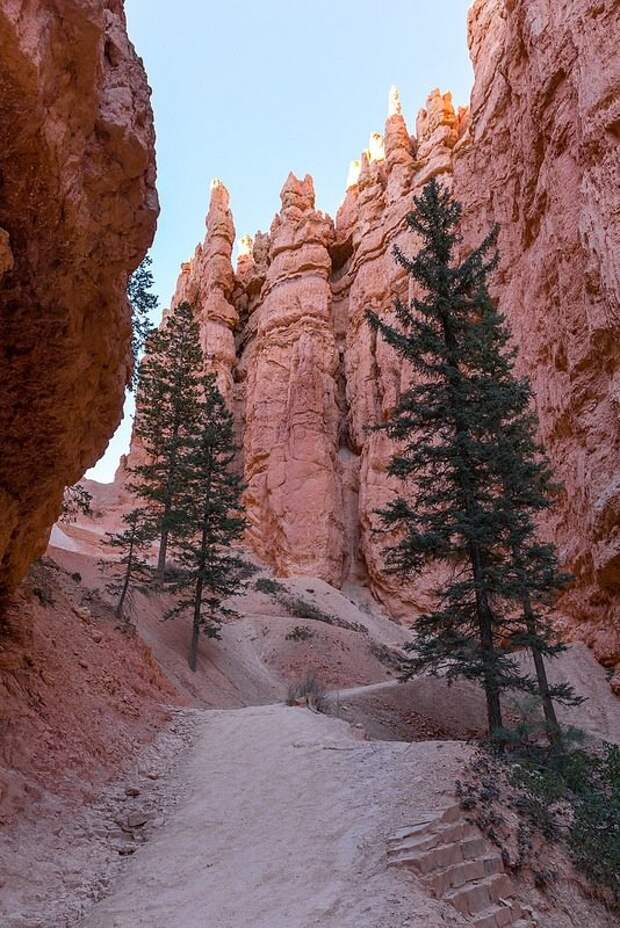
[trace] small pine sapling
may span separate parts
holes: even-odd
[[[122,516],[122,523],[127,527],[116,533],[106,533],[106,544],[114,553],[114,560],[99,560],[99,567],[103,574],[109,578],[105,586],[106,591],[116,599],[115,612],[118,618],[128,622],[125,609],[131,602],[133,585],[148,580],[152,575],[152,570],[145,556],[153,542],[153,528],[144,509],[137,508]]]

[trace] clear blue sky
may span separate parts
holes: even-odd
[[[152,253],[155,279],[161,309],[170,300],[180,265],[203,238],[211,178],[220,177],[228,187],[238,235],[268,229],[279,202],[279,191],[289,171],[314,176],[318,207],[333,214],[342,198],[349,162],[366,147],[370,131],[383,131],[390,84],[400,87],[404,114],[413,133],[416,114],[431,89],[452,90],[456,104],[467,104],[472,80],[466,41],[466,14],[471,0],[314,0],[310,3],[270,0],[258,3],[247,0],[125,0],[129,34],[144,62],[153,92],[161,215]],[[132,402],[126,403],[125,418],[105,455],[88,475],[103,481],[111,481],[120,454],[128,448]]]

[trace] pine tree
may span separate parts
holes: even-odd
[[[548,606],[566,578],[558,570],[554,548],[537,541],[534,516],[550,505],[552,487],[548,465],[534,439],[536,421],[531,410],[531,391],[527,378],[516,378],[507,325],[488,294],[487,281],[498,262],[496,228],[460,264],[455,261],[461,215],[461,205],[433,179],[423,190],[406,222],[422,241],[418,254],[411,259],[395,248],[396,261],[409,273],[421,294],[406,305],[399,300],[395,303],[396,326],[368,311],[369,324],[400,354],[412,371],[412,384],[401,397],[393,418],[379,426],[398,444],[388,472],[405,484],[405,494],[397,497],[380,513],[385,529],[398,531],[398,540],[385,551],[388,571],[413,578],[429,561],[440,560],[449,567],[449,577],[438,591],[438,606],[416,620],[417,639],[408,647],[412,655],[403,669],[406,677],[422,670],[480,681],[485,691],[489,731],[492,735],[503,728],[500,695],[506,688],[540,693],[553,737],[558,731],[552,700],[575,700],[569,687],[548,687],[543,659],[560,651],[548,619]],[[519,666],[515,652],[519,646],[532,649],[538,677],[534,680]]]
[[[558,638],[548,617],[557,591],[572,579],[571,575],[560,571],[554,546],[537,539],[535,516],[550,509],[557,490],[543,448],[533,440],[537,429],[536,416],[526,411],[505,428],[498,440],[496,464],[502,492],[502,502],[507,508],[508,547],[513,575],[513,600],[521,604],[522,626],[511,638],[511,646],[530,649],[534,663],[538,693],[544,714],[548,741],[555,746],[561,745],[561,730],[553,702],[576,706],[584,699],[576,695],[572,687],[566,683],[551,685],[548,679],[544,658],[556,656],[567,648]],[[529,396],[530,404],[532,400],[529,383],[525,383]]]
[[[91,507],[92,495],[80,482],[74,485],[67,487],[64,492],[61,513],[59,519],[60,523],[71,524],[76,521],[80,513],[84,515],[91,515],[92,511]]]
[[[179,524],[182,517],[178,503],[183,481],[182,461],[195,425],[199,406],[199,390],[203,360],[199,340],[199,332],[190,305],[183,302],[150,337],[147,344],[147,351],[140,367],[137,410],[135,432],[142,442],[147,462],[135,467],[132,472],[135,478],[133,488],[145,501],[159,535],[158,578],[164,580],[169,539]]]
[[[131,588],[133,583],[149,579],[152,571],[144,555],[149,549],[153,539],[152,527],[144,510],[137,508],[124,515],[121,520],[127,528],[117,533],[106,533],[106,544],[119,554],[114,561],[100,560],[99,567],[104,575],[113,575],[104,588],[111,595],[118,598],[115,611],[118,618],[123,619],[125,603],[131,598]]]
[[[233,419],[217,387],[214,374],[204,376],[202,383],[203,396],[199,414],[189,446],[183,460],[183,492],[179,503],[184,518],[174,542],[174,549],[180,572],[173,585],[182,597],[168,616],[173,617],[190,610],[192,617],[192,634],[188,661],[192,672],[196,670],[198,640],[201,630],[209,637],[219,638],[220,617],[232,611],[222,607],[222,600],[244,587],[241,578],[247,566],[243,559],[230,550],[230,544],[241,536],[246,525],[241,497],[243,486],[240,478],[230,469],[235,457]]]
[[[133,359],[133,371],[129,389],[133,390],[137,386],[138,376],[138,362],[139,356],[153,328],[151,321],[151,317],[158,305],[158,298],[151,290],[153,283],[153,276],[151,270],[152,260],[148,254],[138,267],[131,275],[128,282],[127,293],[132,312],[132,338],[131,347]]]

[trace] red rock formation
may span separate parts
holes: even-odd
[[[351,505],[357,512],[346,521],[349,532],[346,545],[348,551],[359,545],[358,575],[366,572],[373,591],[396,615],[412,616],[426,602],[426,582],[405,589],[402,582],[386,576],[383,569],[385,537],[376,533],[379,523],[374,511],[385,505],[395,489],[384,473],[393,449],[385,434],[369,432],[368,427],[384,421],[393,410],[401,388],[401,366],[395,354],[369,329],[364,316],[369,307],[382,314],[390,315],[396,295],[407,298],[408,279],[394,260],[392,249],[397,242],[405,251],[413,248],[412,236],[404,229],[404,219],[411,206],[411,197],[434,175],[450,176],[454,148],[465,122],[453,109],[450,95],[433,91],[418,119],[419,139],[411,139],[401,112],[397,91],[390,91],[390,104],[383,145],[362,154],[360,175],[350,187],[336,218],[336,243],[346,260],[342,267],[335,267],[332,282],[337,330],[343,341],[343,372],[346,385],[346,433],[350,460]]]
[[[203,244],[198,246],[191,261],[183,265],[171,306],[171,310],[184,301],[190,302],[200,326],[202,346],[207,368],[217,374],[219,388],[228,400],[232,395],[232,370],[237,360],[233,333],[239,320],[237,312],[231,301],[235,280],[231,259],[235,230],[226,187],[217,179],[211,183],[211,199],[206,221],[207,233]]]
[[[2,443],[0,469],[0,592],[14,588],[32,559],[44,550],[50,527],[59,512],[64,487],[75,482],[100,456],[121,417],[122,398],[129,373],[129,314],[125,293],[128,274],[137,266],[152,238],[158,207],[155,189],[154,140],[148,88],[142,66],[127,38],[121,0],[67,0],[60,5],[36,0],[27,4],[9,1],[0,6],[0,46],[3,52],[0,79],[0,175],[2,179],[0,250],[1,299],[0,428]]]
[[[620,281],[620,58],[616,47],[620,33],[620,8],[616,0],[560,0],[552,5],[542,0],[478,0],[469,14],[469,41],[476,74],[469,131],[455,158],[455,185],[466,208],[465,220],[472,240],[492,221],[500,222],[501,265],[494,291],[511,324],[519,352],[519,367],[532,378],[543,441],[564,487],[556,522],[547,527],[559,545],[563,561],[576,575],[575,587],[559,604],[570,620],[564,624],[568,634],[586,638],[599,658],[611,665],[620,662]]]
[[[306,573],[341,583],[343,554],[342,505],[337,464],[339,418],[336,396],[337,357],[332,319],[329,279],[331,268],[329,249],[334,237],[332,220],[314,209],[314,190],[310,176],[299,182],[291,173],[281,192],[282,210],[274,219],[270,232],[267,270],[259,308],[252,314],[256,332],[246,364],[247,374],[244,447],[250,529],[248,535],[253,548],[281,573]]]

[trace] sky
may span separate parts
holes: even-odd
[[[204,236],[210,181],[217,176],[228,186],[238,236],[268,229],[279,206],[279,192],[289,172],[313,175],[318,208],[334,214],[344,194],[348,165],[367,145],[371,131],[383,131],[390,85],[400,88],[403,111],[411,132],[415,133],[415,118],[431,89],[452,90],[455,105],[467,105],[473,77],[466,44],[466,15],[471,0],[313,0],[309,3],[298,0],[218,0],[125,0],[129,35],[144,62],[151,88],[157,140],[158,187],[161,211],[152,253],[155,287],[162,311],[171,298],[181,262],[187,260]],[[124,418],[105,455],[87,476],[106,482],[112,480],[120,455],[128,449],[134,402],[129,394]]]

